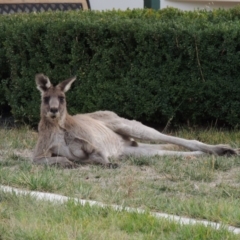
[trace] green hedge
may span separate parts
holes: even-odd
[[[4,88],[4,99],[0,96],[0,103],[5,104],[5,98],[16,120],[36,124],[39,119],[39,111],[40,97],[35,85],[34,77],[36,73],[42,72],[49,76],[55,83],[76,74],[78,79],[73,88],[67,95],[69,113],[87,112],[103,109],[112,110],[125,117],[137,119],[144,122],[154,122],[158,124],[165,124],[170,120],[176,124],[184,123],[201,124],[217,122],[233,127],[239,126],[240,120],[240,15],[240,8],[224,10],[185,12],[170,8],[159,11],[147,10],[92,12],[63,12],[1,16],[0,23],[0,68],[1,86],[0,95]]]
[[[4,42],[6,38],[6,25],[3,16],[0,15],[0,115],[2,115],[7,103],[4,90],[4,86],[3,84],[6,79],[10,77],[10,73],[9,66],[6,56],[6,50],[4,46]]]

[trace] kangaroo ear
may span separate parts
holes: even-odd
[[[61,91],[66,92],[69,90],[72,84],[76,79],[76,76],[75,76],[71,78],[70,78],[66,80],[65,80],[57,85],[57,87],[61,89]]]
[[[38,74],[35,76],[36,86],[37,84],[37,89],[42,93],[48,90],[52,85],[48,77],[43,74]]]

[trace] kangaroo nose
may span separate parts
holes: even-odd
[[[58,109],[56,108],[52,108],[51,107],[50,112],[54,114],[58,112]]]

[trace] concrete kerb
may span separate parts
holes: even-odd
[[[96,206],[104,208],[105,207],[109,207],[117,211],[135,212],[140,213],[145,213],[147,212],[142,209],[136,208],[125,207],[118,205],[110,205],[95,201],[89,200],[85,200],[76,198],[72,198],[65,196],[60,195],[51,193],[47,193],[34,191],[23,190],[7,186],[4,186],[0,185],[0,191],[12,193],[14,193],[17,195],[29,195],[37,199],[37,200],[41,200],[61,203],[68,202],[66,201],[72,200],[82,205],[88,204],[91,206]],[[200,224],[202,225],[211,227],[215,229],[219,229],[223,227],[227,230],[236,234],[240,234],[240,228],[238,228],[218,223],[204,220],[198,220],[190,218],[173,215],[164,213],[150,212],[148,213],[157,218],[161,218],[176,222],[183,225],[189,225]]]

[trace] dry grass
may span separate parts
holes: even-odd
[[[34,190],[52,192],[70,196],[133,207],[140,207],[147,210],[163,212],[213,221],[221,222],[235,226],[240,227],[240,159],[238,156],[229,158],[225,157],[219,157],[207,155],[199,158],[169,157],[139,158],[126,158],[120,164],[120,168],[116,169],[104,169],[98,166],[81,166],[77,169],[59,169],[52,167],[42,167],[32,165],[30,161],[31,155],[31,151],[35,144],[37,137],[35,132],[27,128],[19,129],[0,129],[0,184]],[[230,132],[217,131],[211,129],[206,131],[192,130],[181,130],[174,134],[180,136],[188,138],[193,138],[210,143],[227,143],[235,147],[240,146],[240,131]]]

